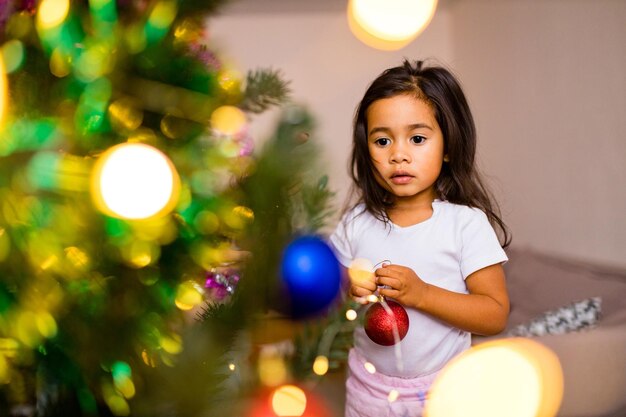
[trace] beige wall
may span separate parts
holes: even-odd
[[[507,220],[514,231],[514,243],[550,252],[626,266],[626,0],[486,1],[458,1],[452,5],[454,56],[452,63],[462,77],[476,118],[481,142],[480,154],[484,168],[494,179]]]
[[[280,69],[291,80],[294,100],[306,104],[318,120],[317,139],[323,147],[323,159],[340,204],[349,186],[346,165],[349,153],[351,119],[356,105],[368,83],[385,68],[399,64],[402,57],[417,58],[433,57],[452,68],[462,80],[474,112],[480,135],[479,157],[482,169],[490,178],[514,235],[514,245],[536,248],[543,251],[626,267],[626,139],[626,68],[626,1],[618,0],[492,0],[452,0],[442,3],[430,26],[415,42],[398,52],[376,51],[360,43],[349,32],[343,12],[227,13],[210,21],[209,36],[222,55],[243,71],[253,68],[270,67]],[[259,142],[271,132],[276,113],[269,113],[254,120],[252,128]]]

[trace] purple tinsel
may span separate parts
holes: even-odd
[[[215,298],[219,301],[234,293],[237,284],[240,278],[239,273],[234,270],[225,270],[218,272],[214,270],[206,272],[206,279],[205,286]]]
[[[209,70],[217,71],[221,69],[222,65],[216,54],[212,51],[205,45],[198,42],[189,42],[188,47],[190,53],[203,63],[204,63]]]

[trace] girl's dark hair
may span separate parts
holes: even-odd
[[[387,69],[372,82],[356,110],[353,129],[353,145],[351,159],[351,176],[353,180],[353,192],[357,191],[359,195],[358,200],[365,205],[366,210],[376,217],[387,222],[386,208],[393,204],[389,192],[379,185],[375,178],[368,147],[367,110],[372,103],[380,99],[388,98],[403,94],[409,94],[430,104],[443,135],[444,141],[444,152],[450,160],[444,163],[440,175],[435,184],[439,199],[480,209],[485,213],[493,226],[498,229],[502,247],[508,246],[511,240],[510,232],[501,218],[498,206],[475,167],[476,139],[476,131],[474,121],[466,99],[459,82],[449,70],[439,66],[425,66],[422,60],[411,64],[408,60],[404,60],[403,65]]]

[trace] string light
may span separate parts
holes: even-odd
[[[144,144],[134,143],[126,143],[112,147],[101,156],[94,168],[92,184],[92,194],[97,207],[104,212],[113,216],[128,219],[145,219],[165,214],[172,210],[177,202],[179,186],[179,178],[174,166],[164,154],[155,148]]]
[[[175,303],[178,308],[182,310],[190,310],[204,301],[202,295],[205,291],[193,281],[186,281],[179,284],[176,298]]]
[[[278,416],[288,416],[293,417],[302,416],[306,408],[307,400],[306,395],[303,390],[293,385],[283,385],[274,391],[271,400],[273,412]]]
[[[233,135],[240,131],[246,124],[246,114],[238,108],[233,106],[222,106],[213,111],[210,118],[210,123],[214,131],[219,134],[228,135]]]
[[[39,7],[37,15],[37,26],[41,29],[48,29],[56,27],[62,24],[69,14],[70,4],[69,0],[43,0]]]
[[[388,398],[388,402],[395,402],[399,397],[399,393],[397,390],[393,389],[389,392]]]
[[[329,361],[327,357],[322,355],[320,355],[316,357],[316,358],[313,365],[313,370],[315,374],[321,376],[325,375],[328,371],[329,367]]]
[[[383,50],[395,50],[400,49],[408,44],[418,36],[429,24],[436,10],[437,0],[349,0],[347,13],[349,26],[354,35],[360,40],[369,46]]]

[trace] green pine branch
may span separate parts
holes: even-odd
[[[267,69],[248,71],[246,82],[246,87],[242,104],[242,108],[247,111],[254,113],[260,113],[275,105],[283,104],[290,96],[289,82],[282,79],[282,75],[279,70]]]
[[[306,323],[303,329],[293,340],[294,348],[294,354],[290,359],[291,372],[297,380],[305,380],[317,377],[313,372],[313,365],[317,356],[326,356],[328,360],[328,372],[338,371],[346,364],[349,350],[353,345],[353,332],[360,320],[349,321],[344,314],[350,308],[357,310],[358,306],[353,300],[347,300],[341,305],[336,307],[320,320],[313,320]]]

